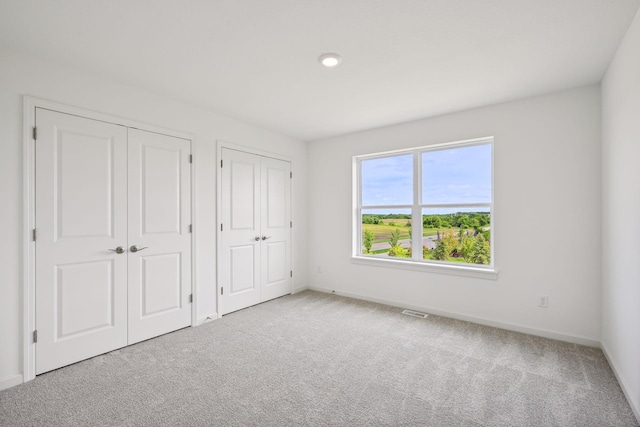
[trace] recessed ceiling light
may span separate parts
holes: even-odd
[[[318,59],[321,64],[326,67],[331,68],[336,66],[340,64],[342,60],[341,56],[335,53],[326,53],[321,55]]]

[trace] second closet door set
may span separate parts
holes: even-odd
[[[291,162],[222,147],[221,154],[221,209],[219,269],[219,311],[221,315],[291,293]]]

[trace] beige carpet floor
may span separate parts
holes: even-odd
[[[488,327],[437,316],[420,319],[402,315],[397,308],[314,292],[304,291],[228,315],[196,328],[188,328],[38,376],[34,381],[0,392],[0,426],[377,426],[638,426],[637,422],[601,350]]]

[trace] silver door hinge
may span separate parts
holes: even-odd
[[[189,302],[192,303],[193,303],[193,294],[190,294],[189,297]]]
[[[33,333],[33,343],[37,343],[37,330],[34,330]]]
[[[221,222],[220,227],[220,231],[223,231],[223,225]]]
[[[190,155],[189,158],[189,163],[193,163],[193,155]]]
[[[220,162],[221,168],[223,168],[223,162],[222,158]]]
[[[294,272],[290,271],[290,277],[293,277],[293,273]]]
[[[290,221],[290,228],[292,228],[292,221]]]
[[[35,243],[36,239],[36,229],[33,229],[32,232],[32,239]]]
[[[192,233],[192,224],[190,224],[189,227],[189,233]]]
[[[36,140],[37,140],[37,127],[33,127],[33,139]]]
[[[290,172],[290,178],[292,178],[292,172]]]
[[[221,295],[225,294],[224,293],[224,289],[225,288],[221,287]]]

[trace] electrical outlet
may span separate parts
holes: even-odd
[[[544,308],[548,308],[548,296],[539,296],[538,299],[538,306]]]
[[[322,268],[319,264],[317,267],[317,273],[320,274],[322,273]]]

